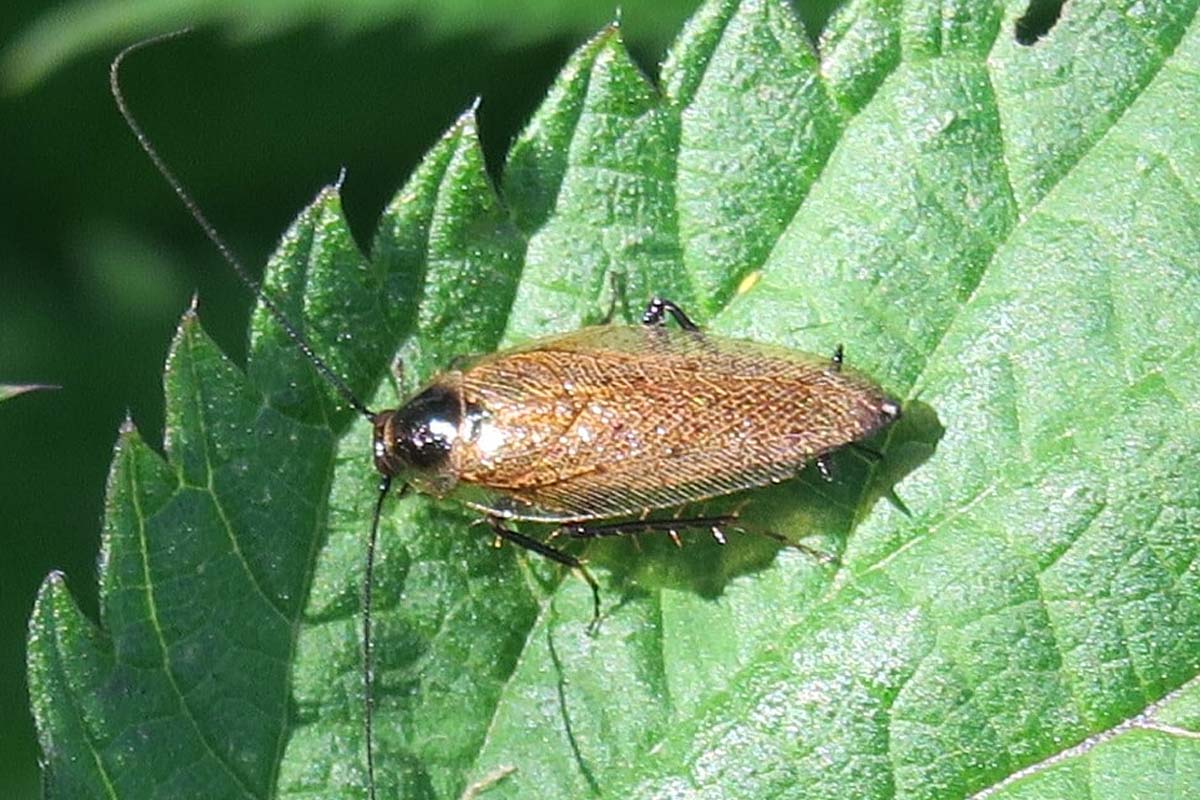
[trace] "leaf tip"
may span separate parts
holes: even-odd
[[[474,138],[477,136],[477,113],[481,100],[478,95],[467,108],[463,111],[446,132],[444,139]]]
[[[130,409],[126,408],[124,417],[119,427],[118,433],[120,437],[124,438],[137,433],[136,425],[133,420]]]
[[[335,179],[330,183],[323,186],[319,191],[313,201],[301,216],[311,208],[319,213],[324,213],[332,209],[340,209],[341,194],[347,175],[347,167],[341,166]]]
[[[188,306],[183,315],[181,322],[181,326],[195,322],[198,317],[198,311],[199,297],[198,290],[191,295]]]
[[[622,22],[619,8],[613,19],[599,30],[592,40],[584,45],[585,49],[595,46],[602,48],[608,46],[623,46]]]
[[[64,572],[58,569],[54,569],[49,572],[39,588],[36,596],[32,613],[29,619],[29,627],[30,659],[34,655],[32,646],[44,635],[52,630],[64,607],[64,603],[69,605],[73,603],[66,585],[66,577]],[[68,611],[75,611],[71,607]]]

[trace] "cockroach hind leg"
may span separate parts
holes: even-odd
[[[884,453],[856,442],[852,442],[849,446],[851,450],[864,460],[871,464],[876,464],[884,459]]]
[[[826,552],[797,541],[792,540],[779,534],[774,535],[788,547],[804,554],[818,563],[827,566],[838,566],[841,562],[839,557],[835,554]]]
[[[744,533],[761,535],[776,541],[783,547],[798,551],[820,564],[828,566],[836,566],[840,564],[840,559],[837,555],[820,550],[771,530],[750,530],[743,528],[739,529]]]
[[[824,552],[792,539],[776,531],[765,528],[748,528],[741,524],[731,527],[727,524],[728,528],[747,535],[758,535],[778,542],[780,546],[800,551],[819,563],[827,565],[836,565],[840,563],[840,559],[836,555]]]
[[[887,490],[886,496],[891,503],[905,516],[911,519],[913,515],[911,511],[904,502],[902,498],[897,494],[894,487]]]
[[[657,326],[664,324],[667,313],[671,316],[682,329],[691,332],[700,332],[699,328],[678,305],[667,299],[655,295],[648,303],[642,318],[642,325]]]
[[[798,543],[791,543],[791,547],[803,553],[818,564],[828,567],[836,567],[840,565],[841,561],[839,557],[835,554],[829,553]]]
[[[640,519],[598,524],[572,524],[560,526],[558,530],[563,534],[575,538],[593,539],[649,533],[665,533],[673,540],[678,540],[678,531],[684,529],[724,529],[738,519],[734,513],[721,515],[697,517],[677,517],[654,519]]]
[[[832,482],[834,479],[834,468],[832,459],[829,454],[822,454],[816,458],[815,465],[820,476],[827,482]]]

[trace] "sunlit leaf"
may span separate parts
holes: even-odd
[[[369,257],[355,251],[331,188],[302,214],[271,261],[269,289],[352,386],[384,408],[453,359],[602,318],[616,295],[618,316],[631,321],[650,292],[672,295],[714,331],[824,353],[843,343],[849,360],[905,399],[906,417],[883,441],[879,465],[842,458],[834,485],[808,478],[752,495],[746,513],[841,557],[837,568],[757,540],[611,543],[587,551],[605,589],[605,624],[591,637],[588,588],[535,556],[493,544],[461,507],[413,496],[386,504],[376,585],[378,770],[381,796],[457,798],[470,786],[496,797],[884,798],[1198,796],[1200,733],[1195,689],[1200,671],[1200,357],[1200,80],[1200,31],[1193,3],[1071,1],[1055,26],[1029,47],[1015,39],[1024,4],[852,1],[833,18],[816,54],[783,0],[704,3],[675,44],[656,85],[637,70],[613,26],[579,48],[511,151],[498,192],[485,170],[472,113],[456,122],[386,209]],[[219,353],[189,314],[168,363],[166,459],[125,428],[110,477],[99,625],[81,617],[58,575],[47,580],[31,625],[30,680],[51,789],[63,797],[363,797],[359,607],[364,542],[375,492],[368,422],[353,418],[260,310],[245,376]],[[403,356],[399,393],[388,375],[393,354]]]

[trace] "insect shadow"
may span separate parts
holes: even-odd
[[[606,590],[614,595],[606,615],[651,589],[685,590],[707,599],[719,598],[734,579],[771,568],[783,552],[794,549],[817,570],[834,571],[858,522],[878,503],[888,503],[905,515],[910,514],[895,487],[933,455],[945,431],[933,407],[916,399],[905,403],[905,416],[884,433],[864,442],[864,450],[844,449],[831,460],[832,473],[827,480],[814,464],[789,481],[685,508],[681,516],[716,518],[735,514],[737,519],[720,529],[727,543],[723,544],[708,529],[680,528],[678,545],[660,531],[590,542],[584,552],[589,564],[603,568],[607,576]]]

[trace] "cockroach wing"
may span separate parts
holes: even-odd
[[[597,326],[485,357],[461,373],[461,391],[472,429],[453,455],[460,483],[499,497],[493,504],[477,504],[514,518],[566,521],[611,517],[676,506],[790,478],[815,457],[870,435],[897,417],[899,405],[863,375],[836,367],[829,359],[763,344],[662,327]]]

